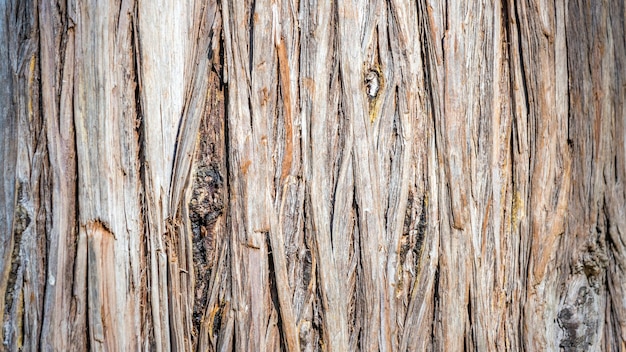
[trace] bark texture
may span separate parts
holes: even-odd
[[[624,1],[541,0],[525,1],[388,1],[202,0],[185,1],[8,0],[0,3],[0,340],[4,350],[353,351],[626,350],[626,5]]]

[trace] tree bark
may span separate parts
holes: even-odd
[[[0,340],[5,350],[356,351],[626,350],[626,20],[625,1],[403,1],[177,1],[10,0],[0,3],[0,276]]]

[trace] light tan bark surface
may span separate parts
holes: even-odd
[[[626,350],[626,4],[622,1],[360,1],[179,1],[9,0],[0,4],[0,338],[4,350],[305,351],[457,351]]]

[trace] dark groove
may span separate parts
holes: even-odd
[[[468,316],[468,327],[469,331],[465,331],[464,344],[464,351],[477,351],[476,347],[473,342],[474,336],[474,325],[472,320],[471,289],[471,287],[468,291],[468,300],[466,308]]]
[[[253,105],[251,101],[251,94],[249,94],[247,98],[248,108],[249,123],[250,127],[251,135],[254,135],[254,128],[253,124],[254,118],[253,113],[252,113],[254,109],[253,110]]]
[[[254,56],[254,16],[256,5],[256,0],[252,0],[249,18],[249,46],[248,50],[249,60],[249,75],[251,81],[252,77]],[[236,29],[236,26],[231,27]]]
[[[440,346],[435,345],[437,341],[436,339],[435,332],[437,328],[438,312],[440,310],[439,303],[440,300],[439,295],[440,266],[438,262],[435,273],[435,277],[433,283],[433,287],[434,291],[433,296],[433,318],[431,328],[431,341],[432,351],[437,351],[441,350]]]
[[[444,10],[444,22],[445,20],[444,29],[445,27],[443,34],[442,32],[441,41],[441,46],[442,54],[445,50],[445,39],[450,26],[449,23],[448,2],[447,0],[445,1]],[[445,61],[445,55],[442,55],[442,65]],[[429,16],[425,16],[426,19]],[[426,27],[429,28],[431,27]]]
[[[436,61],[433,57],[434,54],[431,51],[432,44],[427,33],[427,29],[430,28],[430,22],[425,10],[426,6],[422,1],[419,2],[418,12],[421,14],[420,19],[421,26],[419,34],[423,43],[421,52],[423,65],[424,83],[425,87],[431,92],[427,96],[430,104],[431,120],[433,131],[433,136],[435,144],[435,154],[439,153],[438,133],[436,117],[437,113],[436,106],[437,101],[436,98],[437,90],[431,74]]]
[[[24,196],[24,183],[16,178],[17,188],[14,202],[15,206],[13,215],[11,232],[12,242],[11,254],[8,274],[6,278],[7,281],[4,302],[4,320],[12,318],[11,312],[15,309],[14,305],[16,293],[15,288],[20,286],[18,280],[21,263],[20,250],[22,242],[22,235],[31,222],[31,219],[26,208],[22,204]],[[17,322],[3,321],[1,327],[4,331],[4,336],[5,340],[0,343],[8,342],[10,346],[18,343],[15,341],[11,341],[16,332],[14,332],[15,326]]]
[[[188,218],[191,225],[192,234],[191,243],[192,259],[196,284],[194,288],[192,306],[192,345],[194,350],[199,350],[201,338],[202,324],[207,322],[208,316],[210,292],[216,286],[215,277],[222,274],[216,271],[221,262],[231,260],[224,256],[224,248],[216,245],[214,226],[218,218],[227,214],[228,198],[229,161],[228,144],[228,86],[224,81],[224,31],[218,26],[209,31],[210,41],[209,49],[210,67],[208,75],[208,93],[222,91],[223,101],[218,100],[219,95],[209,94],[205,106],[197,133],[198,144],[193,159],[194,171],[191,184],[192,194],[188,204],[184,204],[188,209]],[[218,301],[215,313],[213,317],[211,333],[215,336],[215,344],[219,350],[224,343],[219,336],[227,321],[224,302]],[[230,220],[226,217],[224,234],[229,234]]]
[[[415,245],[413,249],[417,259],[418,263],[421,261],[421,257],[423,249],[423,244],[425,239],[428,222],[426,205],[426,201],[425,197],[422,197],[421,204],[421,212],[418,224],[417,225],[417,235]],[[416,273],[416,278],[420,271],[419,269]]]
[[[524,96],[527,113],[526,117],[530,116],[531,106],[530,107],[529,92],[525,66],[524,62],[523,51],[521,25],[519,19],[519,13],[516,5],[514,5],[515,9],[515,22],[517,27],[518,45],[520,68],[522,76],[522,81],[524,92]],[[531,249],[533,237],[530,236],[528,242],[528,251],[526,256],[524,265],[520,266],[523,268],[527,268],[530,262],[531,254],[530,247]],[[528,161],[529,165],[527,179],[528,185],[531,185],[531,181],[533,157],[532,152],[529,152],[529,156]],[[532,213],[529,213],[529,218],[528,216],[529,224],[532,220]],[[524,276],[522,276],[522,280],[525,280]],[[531,139],[535,141],[536,137]],[[536,133],[536,129],[532,132]]]
[[[515,19],[515,23],[517,31],[518,46],[517,49],[519,56],[520,67],[522,79],[522,83],[524,94],[525,101],[524,102],[527,110],[527,114],[530,114],[531,108],[530,110],[529,91],[527,80],[529,78],[527,77],[523,54],[522,36],[519,12],[515,3],[516,0],[512,0],[514,3]]]
[[[354,309],[355,321],[359,318],[363,319],[367,314],[367,310],[364,306],[364,302],[366,294],[363,285],[363,264],[364,260],[363,255],[363,249],[360,245],[360,236],[356,233],[354,233],[354,250],[357,262],[355,268],[355,280],[353,296],[354,302]],[[356,334],[356,351],[363,351],[362,344],[365,340],[364,333],[363,322],[358,325],[358,331],[353,331],[352,334]],[[358,226],[358,219],[361,217],[357,200],[357,194],[356,189],[353,189],[353,209],[355,210],[355,214],[353,222]],[[348,342],[350,342],[350,335],[348,338]],[[360,227],[357,230],[362,231]],[[347,330],[351,330],[349,326]],[[354,328],[355,324],[351,327]]]
[[[37,140],[38,150],[40,145],[42,149],[42,163],[41,167],[45,170],[40,174],[40,180],[38,192],[40,197],[52,188],[51,182],[48,178],[52,172],[52,164],[48,148],[47,137],[47,133],[43,119],[44,114],[43,107],[43,85],[41,81],[42,73],[41,53],[43,52],[41,34],[41,26],[39,14],[37,13],[36,17],[37,43],[38,55],[36,64],[38,72],[38,110],[40,122],[40,131]],[[46,211],[44,224],[43,225],[45,237],[37,244],[43,244],[44,252],[41,257],[42,263],[42,272],[47,274],[49,270],[49,231],[52,227],[51,212]],[[45,314],[42,314],[39,323],[41,324],[37,328],[37,344],[40,350],[46,340],[42,333],[46,322]],[[45,282],[41,284],[42,290],[41,303],[44,309],[49,287]],[[42,208],[47,209],[51,209],[51,196],[46,200],[42,201]],[[34,11],[38,11],[45,6],[43,5]],[[47,188],[42,192],[42,187]],[[86,346],[90,348],[88,341]],[[86,323],[88,318],[86,313]]]
[[[337,56],[337,49],[339,41],[339,34],[337,28],[339,25],[338,3],[334,0],[333,5],[334,5],[331,10],[331,18],[329,22],[329,26],[331,33],[328,34],[332,36],[332,38],[329,42],[329,49],[327,54],[331,58],[331,62],[330,78],[328,82],[328,93],[332,92],[332,84],[335,78],[339,81],[339,85],[342,81],[341,74],[341,61]],[[342,89],[338,90],[343,94]],[[317,74],[317,72],[312,72],[313,74]],[[317,51],[320,49],[316,47]]]
[[[55,82],[56,94],[54,103],[56,106],[57,112],[61,111],[61,93],[63,89],[63,81],[65,64],[65,58],[68,36],[68,25],[65,20],[65,16],[62,15],[62,10],[59,3],[57,3],[57,10],[59,11],[58,18],[59,16],[60,28],[62,28],[59,34],[60,36],[60,40],[59,45],[56,49],[58,50],[58,57],[55,59],[59,60],[56,64],[58,71],[58,77],[60,81]],[[59,113],[57,119],[58,126],[60,129],[62,125],[61,120],[61,114]],[[62,134],[62,131],[58,130],[57,133]]]
[[[509,80],[512,86],[515,81],[514,73],[515,71],[513,55],[517,54],[519,57],[522,75],[522,84],[525,97],[524,105],[526,105],[528,114],[530,105],[528,97],[528,89],[525,77],[525,72],[522,54],[521,32],[521,28],[518,11],[513,0],[514,14],[514,19],[511,18],[511,10],[509,6],[509,0],[502,0],[503,11],[505,15],[506,31],[506,35],[508,47]],[[515,158],[515,149],[519,155],[522,153],[519,135],[518,117],[515,113],[515,108],[513,108],[512,115],[512,124],[510,141],[511,145],[510,151],[511,155],[511,186],[514,192],[519,192],[516,180],[517,173]],[[518,305],[520,315],[516,325],[519,332],[525,331],[524,324],[524,312],[525,296],[522,296]],[[525,257],[521,252],[518,261],[519,268],[525,268],[530,260],[530,250]],[[523,338],[523,333],[517,333],[516,335],[517,348],[524,349],[525,344]],[[518,43],[516,48],[513,47],[512,40],[512,25],[516,27]],[[516,95],[511,91],[510,96],[513,107],[520,103],[516,101]],[[523,274],[520,278],[522,289],[526,286],[526,279]],[[522,241],[520,239],[517,250],[524,250]],[[516,230],[520,233],[520,238],[522,238],[520,227]],[[517,53],[512,51],[517,48]],[[513,204],[511,204],[511,209],[514,209]],[[512,202],[515,202],[515,198],[512,198]],[[513,220],[513,213],[510,218]]]
[[[278,290],[276,282],[277,281],[276,277],[275,264],[273,257],[272,250],[272,246],[269,232],[265,232],[266,247],[270,249],[267,253],[268,259],[269,282],[270,293],[272,304],[277,313],[277,322],[278,330],[280,338],[280,351],[287,351],[286,338],[284,332],[282,316],[281,311],[281,307],[278,295]]]
[[[119,1],[119,5],[117,10],[115,24],[116,22],[116,30],[119,31],[120,29],[119,27],[120,23],[120,19],[122,15],[122,9],[124,1],[122,0],[117,0]],[[117,35],[119,32],[115,34]]]
[[[224,211],[226,215],[225,228],[224,233],[231,239],[224,242],[226,246],[231,245],[231,252],[233,244],[236,240],[236,234],[232,234],[232,221],[229,208],[232,201],[230,197],[231,189],[231,167],[235,167],[230,159],[231,151],[230,143],[229,120],[230,117],[229,112],[230,99],[229,88],[229,83],[223,81],[224,74],[223,71],[227,65],[222,65],[222,76],[221,84],[223,89],[224,103],[223,131],[224,139],[224,163],[225,167],[224,188],[225,195],[223,196],[224,202]],[[233,329],[233,335],[229,337],[225,336],[224,341],[219,340],[219,336],[224,336],[222,333],[216,334],[217,338],[216,344],[219,348],[224,348],[224,344],[230,340],[231,347],[231,351],[235,352],[238,339],[243,338],[242,336],[238,336],[237,329]],[[224,268],[233,266],[233,257],[230,251],[226,251],[228,256],[224,259],[227,263]],[[221,331],[225,331],[228,324],[227,322],[220,327]],[[226,50],[222,49],[222,53],[221,57],[224,63]],[[224,48],[223,31],[220,40],[221,40],[221,48]],[[228,322],[228,317],[221,320]],[[233,168],[232,173],[237,173]]]
[[[574,146],[573,137],[570,133],[570,123],[573,118],[572,113],[571,95],[571,91],[570,72],[572,72],[572,68],[570,64],[570,60],[568,40],[568,22],[566,21],[564,26],[565,28],[565,32],[564,36],[565,42],[565,51],[567,59],[567,66],[568,88],[566,93],[567,95],[567,122],[566,126],[567,130],[567,144],[570,149],[569,151],[571,152]],[[567,6],[564,10],[566,14],[565,15],[566,19],[568,17],[567,13],[569,9]]]
[[[145,141],[145,126],[141,95],[142,81],[140,72],[142,59],[141,54],[141,42],[137,25],[139,22],[137,4],[133,9],[133,17],[131,21],[131,49],[134,55],[133,66],[133,70],[135,85],[135,107],[136,111],[135,132],[137,137],[138,153],[137,157],[139,162],[140,191],[141,217],[143,224],[143,250],[145,254],[149,253],[148,236],[149,226],[150,220],[147,211],[147,202],[146,185],[147,179]],[[154,350],[156,347],[154,339],[153,324],[150,320],[154,313],[151,310],[151,302],[152,298],[147,289],[143,292],[140,292],[140,296],[146,300],[142,314],[142,322],[150,325],[143,326],[142,333],[146,332],[145,338],[149,343],[150,349]],[[144,273],[139,278],[140,282],[145,281],[146,287],[150,287],[150,274]]]

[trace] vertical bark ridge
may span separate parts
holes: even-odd
[[[79,274],[86,279],[86,317],[89,328],[89,347],[96,350],[113,349],[137,349],[141,344],[140,299],[141,295],[140,274],[142,259],[137,249],[142,239],[141,184],[138,159],[139,143],[135,128],[136,120],[135,81],[128,79],[134,76],[133,69],[131,25],[133,4],[127,1],[116,4],[77,3],[75,9],[76,44],[74,57],[65,61],[74,67],[74,92],[72,117],[76,132],[79,251],[84,251]],[[110,175],[106,179],[99,175]]]
[[[585,350],[626,348],[625,217],[624,76],[626,64],[624,2],[542,1],[459,2],[419,1],[190,1],[7,1],[0,6],[0,178],[0,338],[6,350],[329,350]]]
[[[74,14],[62,7],[57,7],[49,1],[40,2],[37,10],[39,27],[52,29],[39,34],[40,52],[41,100],[40,112],[44,122],[50,171],[49,187],[42,196],[51,198],[50,208],[45,210],[48,214],[46,235],[48,242],[47,262],[43,270],[46,286],[43,301],[44,313],[41,331],[41,345],[48,348],[69,349],[72,333],[75,328],[85,328],[87,324],[84,312],[76,306],[76,315],[69,321],[63,307],[71,306],[72,290],[80,295],[77,304],[86,302],[86,275],[83,269],[86,265],[78,253],[74,254],[70,250],[80,235],[77,230],[77,213],[76,148],[72,102],[70,98],[75,84],[71,61],[75,54],[75,31],[71,28],[75,22]],[[78,347],[86,345],[88,338],[84,334],[75,340]],[[58,338],[52,338],[50,331],[59,326],[63,327]],[[71,277],[75,265],[77,281],[61,279]]]
[[[45,135],[41,133],[44,128],[39,108],[39,65],[36,4],[30,2],[8,3],[0,5],[0,56],[0,79],[3,83],[0,92],[0,180],[0,307],[0,340],[3,349],[30,348],[38,344],[44,312],[39,307],[44,294],[45,280],[40,276],[43,259],[35,259],[38,253],[45,253],[45,236],[36,236],[47,224],[41,216],[41,209],[45,206],[46,198],[41,197],[40,184],[47,184],[48,172],[43,169],[46,163],[42,157],[46,146]],[[24,260],[30,256],[33,260]]]

